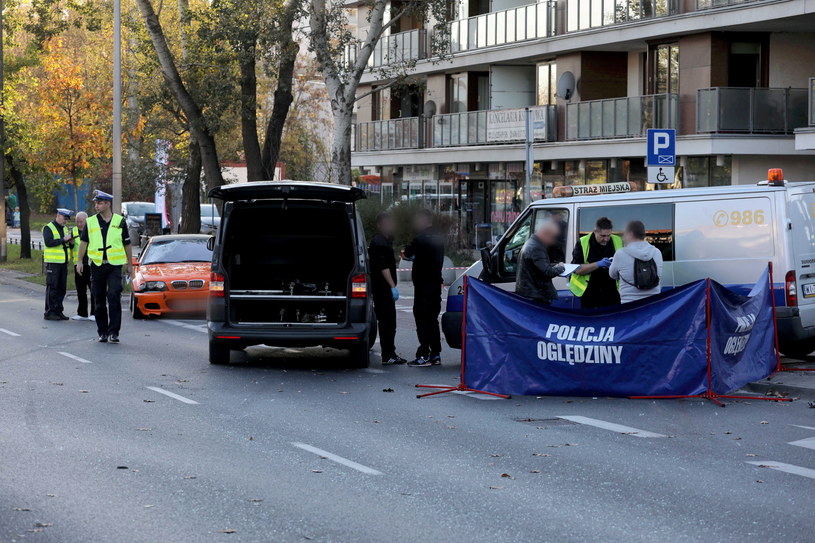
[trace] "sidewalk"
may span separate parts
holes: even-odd
[[[815,400],[815,371],[796,372],[792,371],[783,371],[767,378],[747,385],[744,390],[755,393],[759,393],[769,396],[775,396],[797,398],[804,400]],[[811,356],[805,361],[782,358],[782,366],[793,368],[803,368],[815,370],[815,357]]]

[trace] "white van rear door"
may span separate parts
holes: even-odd
[[[800,311],[801,324],[805,327],[815,326],[815,188],[802,189],[798,190],[790,190],[789,213],[792,224],[791,232],[792,236],[793,254],[798,290],[798,304]]]

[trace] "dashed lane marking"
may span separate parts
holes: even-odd
[[[753,465],[784,472],[805,477],[812,479],[815,479],[815,470],[785,463],[767,460],[769,461],[749,461],[746,463]]]
[[[304,443],[296,442],[291,442],[293,446],[312,453],[350,468],[365,474],[372,475],[382,475],[382,472],[337,455]]]
[[[19,334],[3,328],[0,328],[0,333],[3,333],[13,337],[20,337],[20,334]]]
[[[83,358],[74,355],[66,352],[58,352],[58,354],[71,359],[82,363],[91,364],[92,362]]]
[[[194,405],[200,403],[185,397],[163,389],[158,387],[148,386],[146,388],[151,390],[182,402],[187,404]]]
[[[206,324],[196,325],[189,324],[181,321],[167,320],[163,322],[165,322],[172,325],[204,333],[207,333],[207,329]]]
[[[639,429],[605,421],[581,416],[558,416],[557,418],[574,422],[580,424],[587,425],[623,434],[631,435],[636,437],[647,438],[657,438],[666,437],[665,435]]]

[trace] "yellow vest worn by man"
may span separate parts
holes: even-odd
[[[43,251],[43,258],[45,263],[50,263],[63,264],[67,262],[66,253],[63,243],[52,247],[44,246]],[[50,229],[55,240],[63,238],[62,237],[56,227],[51,221],[42,228],[44,233],[46,228]]]
[[[95,265],[100,266],[104,263],[112,265],[126,265],[127,258],[124,246],[122,242],[122,229],[124,226],[124,221],[123,216],[113,213],[107,232],[105,241],[103,240],[101,232],[100,220],[98,215],[93,215],[87,219],[88,241],[87,253],[88,257]],[[107,261],[103,261],[103,256],[106,252]]]
[[[572,273],[570,277],[570,291],[576,296],[581,297],[586,291],[591,274],[581,275]],[[593,233],[580,237],[580,242],[583,254],[583,259],[584,263],[588,263],[588,259],[590,243],[590,239]],[[611,238],[615,252],[623,247],[623,241],[621,237],[612,234]]]

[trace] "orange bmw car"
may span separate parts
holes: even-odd
[[[212,253],[207,247],[208,235],[189,234],[191,235],[164,235],[152,237],[135,263],[130,306],[131,315],[135,319],[142,319],[152,315],[156,316],[171,313],[205,312],[208,300],[209,278]]]

